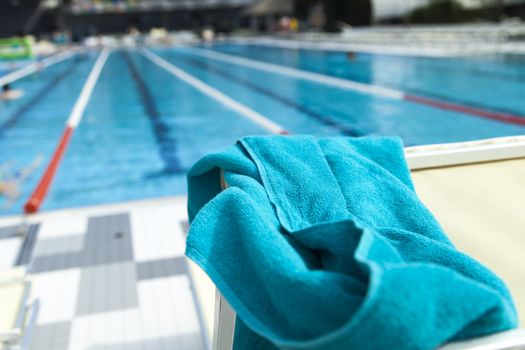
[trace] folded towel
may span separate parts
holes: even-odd
[[[185,254],[204,269],[237,312],[234,349],[433,349],[448,341],[473,337],[516,327],[517,318],[512,299],[503,282],[486,268],[454,247],[432,215],[416,196],[404,156],[402,144],[397,138],[315,138],[308,136],[247,137],[223,152],[206,156],[193,166],[188,175],[189,195],[188,208],[191,224]],[[221,168],[229,188],[221,192]]]

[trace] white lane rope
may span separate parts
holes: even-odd
[[[79,123],[82,117],[84,111],[91,95],[95,85],[106,62],[110,53],[110,49],[104,48],[98,57],[88,77],[76,102],[68,119],[67,124],[68,127],[75,128]]]
[[[0,87],[18,80],[36,72],[72,57],[77,51],[70,49],[46,58],[38,62],[34,62],[23,67],[17,70],[0,77]]]
[[[148,59],[174,76],[190,85],[229,108],[237,112],[246,119],[248,119],[273,133],[282,134],[287,134],[287,131],[280,125],[272,121],[268,118],[235,100],[211,86],[207,84],[178,67],[162,58],[151,51],[147,49],[143,49],[138,52]]]
[[[210,50],[197,48],[188,46],[181,46],[185,52],[192,54],[201,56],[206,58],[243,66],[272,73],[289,76],[298,79],[310,81],[326,85],[333,86],[343,89],[355,91],[367,94],[400,100],[404,98],[404,92],[397,90],[370,84],[366,84],[326,75],[302,70],[270,63],[263,62],[228,54],[218,52]]]

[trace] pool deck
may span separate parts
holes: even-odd
[[[0,268],[13,266],[19,260],[30,262],[30,277],[33,283],[32,297],[40,299],[41,307],[30,349],[109,349],[113,350],[148,349],[208,349],[209,345],[188,274],[188,264],[184,256],[185,234],[187,227],[185,196],[45,212],[30,218],[28,235],[25,243],[16,233],[21,221],[20,217],[0,218]]]

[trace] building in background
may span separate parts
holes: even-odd
[[[18,33],[50,33],[57,30],[70,30],[75,38],[80,38],[90,35],[109,33],[119,33],[126,32],[131,26],[140,30],[162,27],[168,30],[198,29],[207,26],[213,26],[217,32],[229,32],[239,27],[249,25],[249,20],[243,12],[257,0],[47,0],[43,1],[37,0],[14,0],[10,1],[0,1],[0,37],[12,36]]]
[[[496,17],[500,17],[504,15],[512,17],[514,16],[518,17],[525,18],[525,0],[372,0],[373,18],[373,22],[387,22],[391,21],[396,22],[400,19],[406,19],[410,14],[416,10],[424,8],[433,4],[438,5],[448,2],[456,4],[465,10],[475,12],[488,7]],[[498,18],[491,18],[494,20],[500,19]]]
[[[343,26],[366,26],[375,23],[442,23],[476,21],[498,21],[506,17],[518,17],[525,18],[525,0],[11,0],[0,1],[0,37],[8,37],[27,33],[44,34],[68,31],[72,33],[73,39],[81,39],[87,36],[102,34],[123,33],[132,28],[145,32],[153,28],[163,28],[169,31],[176,30],[190,30],[199,31],[203,28],[212,28],[219,33],[229,33],[242,28],[249,28],[256,31],[271,32],[282,16],[298,17],[301,21],[303,29],[337,31]]]
[[[0,37],[9,37],[17,35],[21,35],[31,31],[33,26],[34,26],[43,10],[41,6],[41,0],[9,0],[11,1],[3,0],[0,3]]]

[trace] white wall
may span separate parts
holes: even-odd
[[[372,0],[373,12],[373,18],[376,20],[380,20],[385,18],[389,18],[402,16],[408,13],[414,9],[428,4],[431,0]],[[463,2],[466,7],[476,7],[476,3],[483,3],[487,0],[458,0]],[[525,0],[502,0],[506,4],[512,4],[525,3]]]
[[[373,18],[377,20],[388,18],[403,16],[412,10],[418,7],[426,5],[430,0],[372,0],[373,14]]]

